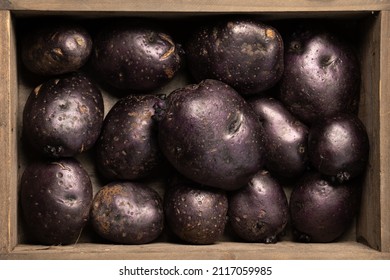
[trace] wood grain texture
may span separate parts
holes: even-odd
[[[304,244],[285,241],[274,244],[258,244],[231,242],[223,242],[212,245],[204,246],[175,244],[169,243],[157,243],[135,246],[94,244],[79,244],[72,246],[44,246],[22,245],[17,246],[11,254],[3,255],[0,254],[0,259],[100,259],[106,260],[117,259],[173,259],[217,259],[222,260],[249,259],[330,259],[334,260],[341,259],[390,259],[390,253],[381,253],[361,244],[354,242],[349,242],[322,244]]]
[[[0,2],[0,9],[13,10],[36,11],[111,11],[124,12],[128,11],[163,12],[227,12],[276,12],[281,11],[285,12],[300,11],[369,11],[387,10],[390,9],[390,4],[388,0],[367,1],[361,0],[334,0],[330,1],[322,0],[286,0],[282,1],[264,0],[244,0],[240,1],[232,0],[216,0],[212,1],[206,0],[198,0],[194,1],[186,0],[168,0],[164,1],[154,0],[149,0],[141,1],[135,0],[131,1],[115,0],[69,0],[65,1],[51,0],[4,0]]]
[[[16,67],[16,52],[13,31],[11,13],[8,11],[0,11],[0,252],[9,252],[16,244],[16,227],[17,197],[16,193],[17,179],[17,162],[16,157],[17,153],[16,138],[16,106],[17,102]]]
[[[381,251],[386,252],[390,252],[390,174],[389,170],[390,164],[390,124],[389,120],[390,114],[390,37],[390,11],[383,11],[381,19],[381,48],[380,59],[381,63],[380,68],[381,75],[380,84],[380,125],[381,131],[380,135],[381,147],[380,160],[381,168],[381,194],[380,198],[381,210],[381,214],[380,218],[381,222]]]
[[[380,13],[364,20],[361,35],[360,59],[362,72],[361,93],[359,112],[359,116],[365,124],[370,141],[370,150],[369,161],[364,182],[364,187],[362,191],[362,197],[359,217],[357,223],[357,240],[368,244],[373,248],[381,250],[381,229],[380,220],[381,216],[380,212],[381,208],[380,199],[380,186],[381,182],[380,173],[380,159],[381,155],[380,144],[379,94],[380,68],[380,43],[381,21],[381,15]]]

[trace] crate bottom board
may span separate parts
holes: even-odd
[[[281,260],[286,259],[290,260],[297,259],[362,259],[367,260],[386,259],[390,259],[390,253],[385,253],[377,251],[361,243],[350,241],[323,244],[311,243],[306,244],[287,241],[283,241],[275,244],[221,242],[211,245],[206,245],[202,246],[198,245],[176,244],[164,242],[140,245],[121,245],[81,243],[73,245],[59,246],[26,245],[22,244],[18,245],[8,254],[0,255],[0,259],[40,259],[44,260],[49,259],[74,260],[88,259],[113,260],[118,259],[122,260],[127,259],[169,259],[173,260],[194,259],[216,259],[223,260],[246,259],[260,259]]]

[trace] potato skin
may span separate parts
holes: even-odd
[[[135,20],[129,21],[120,21],[112,23],[98,32],[94,39],[94,46],[91,58],[91,64],[96,74],[104,81],[115,88],[142,91],[154,90],[168,83],[176,74],[182,65],[181,48],[168,33],[150,22]]]
[[[88,174],[78,161],[69,157],[68,159],[60,159],[53,161],[37,161],[27,166],[23,173],[21,180],[21,189],[20,198],[24,221],[35,240],[41,244],[52,245],[61,245],[71,244],[77,242],[82,230],[89,218],[89,213],[92,201],[92,185]]]
[[[103,121],[104,111],[103,99],[100,91],[87,76],[81,73],[74,72],[50,80],[36,87],[30,94],[25,105],[23,115],[23,136],[33,148],[41,155],[57,158],[62,157],[72,157],[84,151],[91,149],[99,136]]]
[[[50,76],[68,73],[76,71],[82,67],[88,60],[92,50],[92,38],[86,29],[80,25],[67,23],[68,24],[49,24],[44,27],[40,26],[33,29],[23,38],[22,43],[21,52],[22,60],[27,69],[34,73],[46,76]]]
[[[181,177],[182,178],[175,178],[165,193],[164,200],[164,209],[167,225],[172,232],[183,241],[187,242],[191,244],[202,245],[212,244],[218,241],[224,231],[227,220],[228,201],[226,192],[218,189],[203,187],[196,183]]]
[[[349,182],[341,184],[336,184],[325,178],[319,172],[312,172],[304,175],[295,186],[291,194],[289,203],[290,205],[290,214],[294,237],[297,241],[304,242],[317,242],[322,243],[333,242],[343,234],[348,228],[356,215],[359,203],[360,190],[356,182]]]
[[[122,182],[113,182],[106,185],[98,191],[94,198],[91,211],[91,219],[93,227],[99,235],[106,239],[117,243],[126,244],[144,244],[154,241],[162,233],[164,226],[164,217],[162,200],[156,191],[146,185],[141,183],[129,182],[124,181]]]
[[[264,165],[264,141],[261,126],[253,110],[237,92],[225,83],[215,80],[205,80],[198,84],[188,86],[176,90],[169,95],[166,104],[165,116],[159,122],[159,144],[162,151],[168,160],[181,174],[198,183],[226,190],[233,190],[245,186],[253,175]]]
[[[206,79],[215,79],[227,83],[243,95],[258,94],[272,87],[278,82],[282,75],[284,67],[284,47],[282,38],[278,31],[273,27],[253,19],[246,18],[228,19],[223,18],[218,20],[212,21],[200,27],[193,32],[185,46],[185,50],[190,72],[197,82]]]
[[[309,128],[290,113],[284,105],[279,101],[272,97],[255,96],[247,99],[247,101],[253,108],[259,118],[264,130],[265,140],[265,150],[266,156],[265,165],[267,169],[277,176],[285,178],[295,178],[299,176],[306,170],[308,159],[307,155],[308,151],[307,143],[308,139]]]
[[[99,170],[108,180],[134,180],[143,178],[155,174],[157,170],[161,165],[163,161],[163,156],[160,151],[157,140],[157,123],[154,119],[155,111],[154,106],[162,101],[159,97],[152,95],[130,95],[119,100],[111,109],[106,116],[100,137],[96,145],[96,163]]]
[[[342,113],[319,121],[311,127],[308,138],[308,152],[310,163],[321,173],[331,177],[341,183],[357,177],[363,173],[367,165],[369,150],[369,139],[364,125],[358,117],[353,114]]]
[[[354,51],[351,46],[333,33],[325,30],[315,25],[307,23],[307,25],[297,25],[285,39],[285,67],[283,76],[280,82],[280,91],[278,97],[293,114],[301,121],[308,125],[313,124],[316,120],[328,117],[341,112],[355,112],[359,101],[360,77],[360,66]]]
[[[289,210],[287,198],[281,185],[273,178],[269,172],[265,170],[260,170],[246,186],[229,194],[229,206],[228,215],[230,224],[233,230],[238,236],[244,240],[251,242],[276,243],[279,237],[283,232],[287,224],[289,217]]]

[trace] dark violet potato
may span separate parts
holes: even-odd
[[[36,241],[42,244],[49,245],[63,245],[76,243],[89,217],[89,213],[92,201],[92,185],[88,174],[78,161],[69,157],[68,159],[59,159],[55,161],[38,161],[31,164],[24,170],[21,180],[21,206],[25,224]]]
[[[81,68],[87,61],[91,53],[92,47],[92,38],[85,28],[78,24],[64,23],[66,24],[48,24],[44,26],[35,27],[26,34],[22,39],[21,48],[22,60],[27,69],[37,74],[46,76],[63,74],[75,71]]]
[[[286,106],[298,119],[307,124],[313,124],[317,119],[328,117],[340,112],[352,112],[356,110],[359,99],[360,77],[360,66],[353,48],[334,34],[316,26],[309,24],[295,28],[289,35],[284,37],[285,43],[285,67],[283,76],[280,82],[280,89],[279,98]]]
[[[289,216],[289,210],[287,197],[281,185],[271,176],[269,172],[264,170],[258,172],[245,187],[233,192],[229,196],[229,202],[228,215],[231,227],[236,234],[245,241],[253,242],[274,243],[278,242],[278,237],[282,234],[287,224]]]
[[[326,179],[319,173],[307,173],[301,179],[294,188],[290,197],[290,212],[291,222],[295,239],[301,242],[319,242],[323,243],[332,242],[341,236],[350,226],[357,212],[359,201],[359,189],[355,182],[350,182],[337,185]]]
[[[311,128],[309,134],[308,153],[311,164],[322,174],[332,177],[340,182],[347,181],[360,175],[364,172],[367,164],[369,151],[369,139],[364,125],[356,115],[352,114],[337,114],[337,115],[318,122]]]
[[[121,21],[110,24],[100,31],[94,39],[94,46],[91,58],[92,66],[98,76],[104,81],[114,87],[121,89],[130,89],[140,91],[146,91],[155,89],[164,85],[174,77],[180,68],[182,63],[182,51],[180,46],[174,42],[173,38],[168,33],[149,22],[137,20]]]
[[[28,142],[39,154],[51,157],[71,157],[88,150],[94,145],[100,133],[103,121],[104,113],[104,108],[103,99],[100,91],[86,75],[74,72],[50,80],[36,87],[31,93],[25,105],[23,115],[23,136]]]
[[[166,104],[167,108],[163,113],[159,122],[159,142],[161,150],[168,160],[177,170],[188,178],[198,183],[226,190],[233,190],[245,186],[252,177],[263,165],[264,159],[263,136],[260,124],[254,111],[236,91],[228,85],[216,80],[205,80],[198,84],[189,85],[176,90],[169,95]]]
[[[278,31],[273,27],[258,21],[251,19],[244,19],[222,19],[211,22],[199,28],[190,36],[185,49],[188,62],[188,67],[192,75],[197,82],[206,79],[214,79],[222,81],[228,84],[234,88],[241,94],[257,94],[274,86],[282,76],[284,66],[283,52],[283,41]]]
[[[183,241],[193,244],[200,245],[207,245],[217,242],[222,235],[224,231],[227,220],[228,202],[227,195],[225,191],[213,188],[207,188],[185,179],[175,179],[171,186],[166,190],[164,198],[164,212],[168,228],[179,238]]]
[[[98,191],[93,200],[91,212],[91,219],[94,230],[102,237],[112,242],[124,244],[143,244],[152,242],[159,237],[163,230],[164,226],[164,219],[162,199],[157,192],[147,185],[141,183],[129,182],[113,182],[106,185]]]
[[[101,134],[96,146],[96,162],[98,169],[107,179],[114,180],[132,180],[144,178],[150,175],[155,174],[157,169],[162,166],[163,157],[159,149],[157,139],[157,124],[153,117],[155,113],[154,108],[155,104],[163,102],[159,97],[152,95],[130,95],[119,100],[111,109],[105,118]]]
[[[265,145],[266,158],[265,165],[269,171],[278,176],[286,178],[296,178],[305,171],[307,163],[307,149],[308,129],[306,125],[301,122],[287,110],[283,104],[275,98],[258,96],[247,99],[247,102],[251,105],[258,116],[263,127],[266,140]]]

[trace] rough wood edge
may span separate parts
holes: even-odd
[[[382,253],[372,249],[367,246],[351,241],[339,243],[315,244],[306,244],[284,241],[274,244],[257,244],[227,242],[223,242],[212,245],[206,247],[202,246],[165,243],[157,243],[135,246],[100,244],[79,244],[71,246],[46,246],[20,245],[16,247],[11,254],[0,255],[0,259],[97,259],[109,260],[116,259],[136,259],[140,260],[155,259],[217,259],[221,260],[250,259],[269,259],[273,260],[294,259],[330,259],[334,260],[341,259],[390,259],[390,253]]]
[[[0,11],[0,82],[0,155],[0,176],[1,180],[0,189],[0,252],[10,252],[17,243],[16,228],[16,212],[17,207],[15,204],[17,197],[16,191],[17,181],[16,154],[17,154],[16,139],[16,114],[17,94],[15,41],[13,32],[12,17],[10,11]]]
[[[390,178],[389,174],[390,158],[390,140],[389,136],[390,130],[390,124],[389,120],[390,112],[390,50],[389,52],[390,44],[390,11],[382,11],[381,28],[381,50],[380,59],[381,63],[380,68],[381,75],[380,86],[380,129],[381,153],[380,151],[381,159],[380,161],[381,165],[381,195],[380,199],[381,209],[381,251],[386,252],[390,252]]]
[[[222,12],[275,12],[282,11],[286,12],[295,11],[369,11],[390,10],[390,3],[386,1],[371,1],[357,0],[345,1],[341,0],[327,1],[293,0],[278,1],[268,0],[259,1],[257,0],[245,0],[241,1],[229,0],[217,0],[211,1],[207,0],[189,1],[173,0],[161,1],[157,0],[149,1],[142,1],[92,0],[69,0],[65,1],[51,0],[15,0],[11,1],[2,1],[0,4],[0,9],[11,10],[40,11],[121,11],[176,12],[213,12],[217,11]]]

